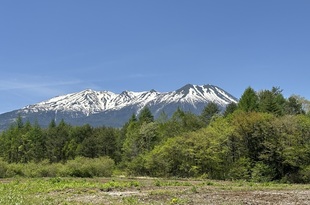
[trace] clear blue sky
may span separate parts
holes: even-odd
[[[175,90],[188,83],[200,85],[207,84],[217,85],[238,98],[249,85],[256,90],[269,89],[273,86],[278,86],[283,89],[283,93],[287,98],[292,94],[297,94],[310,99],[310,0],[304,0],[252,0],[129,0],[36,0],[18,1],[2,0],[0,6],[0,113],[10,111],[60,95],[79,91],[89,88],[96,90],[107,90],[119,93],[124,90],[143,91],[153,89],[164,92]]]

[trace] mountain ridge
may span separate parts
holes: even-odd
[[[136,92],[127,90],[118,94],[110,91],[97,91],[90,89],[86,89],[79,92],[72,93],[54,97],[47,100],[32,105],[28,105],[20,109],[5,113],[0,115],[0,130],[6,127],[14,121],[13,117],[22,116],[23,119],[31,121],[38,121],[40,125],[45,126],[53,119],[58,120],[63,119],[73,125],[88,124],[95,126],[103,125],[110,126],[120,126],[129,119],[132,114],[138,114],[143,107],[148,106],[156,118],[163,110],[170,115],[179,107],[186,111],[191,111],[198,115],[209,102],[214,102],[223,110],[230,102],[237,102],[236,98],[222,89],[216,86],[208,84],[204,85],[200,85],[186,84],[186,85],[174,91],[166,92],[159,92],[155,90]]]

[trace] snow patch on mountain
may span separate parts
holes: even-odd
[[[238,100],[220,88],[212,85],[203,85],[201,86],[188,84],[177,90],[170,92],[158,92],[154,90],[140,92],[124,91],[122,93],[118,94],[108,91],[96,91],[89,89],[74,93],[55,97],[51,99],[32,105],[25,106],[22,110],[26,113],[31,113],[46,111],[51,111],[80,112],[88,116],[89,115],[111,110],[118,110],[132,106],[138,107],[138,112],[145,106],[162,104],[179,103],[190,103],[195,107],[196,103],[204,103],[213,102],[218,104],[223,107],[232,102],[236,102]]]

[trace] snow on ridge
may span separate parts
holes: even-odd
[[[210,85],[203,85],[201,86],[188,84],[180,89],[170,92],[158,92],[154,90],[138,92],[130,91],[123,91],[122,93],[118,94],[108,91],[96,91],[89,89],[84,90],[80,92],[73,93],[55,97],[45,101],[32,105],[27,106],[23,108],[25,112],[52,111],[72,111],[81,112],[87,115],[110,110],[118,110],[128,106],[136,106],[140,109],[147,105],[153,104],[164,103],[168,104],[181,102],[184,103],[191,103],[195,108],[195,103],[200,102],[214,102],[224,106],[231,102],[237,102],[230,95],[218,87]]]

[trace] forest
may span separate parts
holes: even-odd
[[[176,177],[186,178],[193,177],[222,180],[241,180],[261,182],[277,181],[287,183],[310,183],[310,122],[309,101],[299,96],[284,97],[280,88],[274,87],[269,90],[256,91],[249,86],[244,92],[237,104],[229,104],[223,112],[215,103],[209,103],[199,116],[179,109],[170,118],[163,112],[156,120],[147,106],[137,116],[133,114],[126,124],[122,128],[82,126],[72,126],[63,121],[57,124],[52,120],[48,128],[42,128],[36,123],[24,122],[20,116],[11,127],[0,134],[0,177],[28,176],[32,177],[43,176],[72,176],[81,177],[110,176],[113,172],[124,173],[129,176]]]

